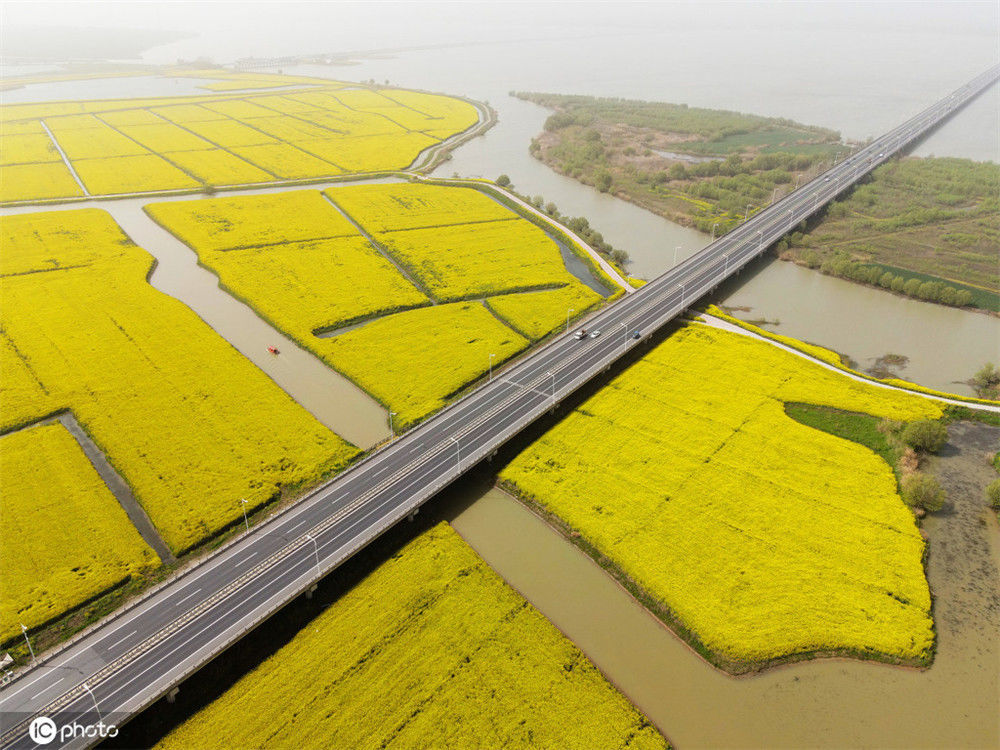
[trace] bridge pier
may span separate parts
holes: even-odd
[[[316,591],[318,587],[318,584],[314,584],[306,590],[305,595],[306,599],[311,599],[313,595]]]
[[[167,694],[167,702],[172,704],[176,702],[177,695],[179,694],[179,687],[173,687]]]
[[[407,519],[410,523],[414,521],[419,512],[419,508],[415,508],[407,515]]]

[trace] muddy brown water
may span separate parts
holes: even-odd
[[[935,469],[951,495],[947,509],[924,524],[930,540],[929,579],[934,594],[939,643],[934,666],[924,671],[845,659],[821,660],[782,666],[758,675],[734,678],[712,668],[638,603],[588,557],[509,495],[497,489],[480,490],[474,500],[451,520],[457,531],[490,565],[562,630],[678,747],[772,748],[777,747],[959,747],[982,748],[1000,746],[998,675],[1000,671],[1000,576],[1000,528],[985,506],[982,489],[996,474],[983,456],[1000,448],[1000,429],[964,423],[951,426],[951,439]]]

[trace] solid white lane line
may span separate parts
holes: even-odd
[[[11,692],[3,696],[2,700],[7,700],[16,694],[26,689],[38,681],[48,676],[48,673],[43,673],[38,676],[34,679],[22,686],[18,687],[18,689]]]
[[[32,695],[30,699],[33,700],[37,698],[59,683],[65,680],[67,678],[64,676],[54,682],[53,683],[34,695]]]
[[[107,650],[112,650],[119,645],[134,635],[139,631],[137,629],[116,641],[112,644],[106,647]]]
[[[178,607],[181,604],[194,596],[201,591],[197,589],[173,604]]]

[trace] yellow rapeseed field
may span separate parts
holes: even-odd
[[[358,328],[328,339],[319,340],[314,347],[326,361],[398,413],[396,427],[408,425],[443,406],[450,396],[467,384],[488,372],[492,353],[494,367],[522,350],[529,344],[527,340],[500,322],[480,303],[469,302],[437,305],[403,312],[371,321]]]
[[[575,318],[602,302],[602,296],[575,280],[574,282],[558,289],[510,294],[490,297],[485,302],[493,312],[503,319],[515,329],[531,339],[538,339],[567,324],[567,320]]]
[[[517,218],[511,210],[477,190],[461,187],[406,182],[402,183],[355,185],[331,188],[325,191],[328,196],[370,232],[377,234],[399,230],[434,227]]]
[[[357,236],[357,229],[327,202],[317,190],[303,190],[268,194],[152,203],[144,208],[150,216],[197,251],[212,251],[352,236]]]
[[[0,166],[0,202],[11,202],[83,196],[83,192],[64,163],[60,162],[51,162]]]
[[[414,286],[364,238],[357,236],[289,243],[238,250],[199,251],[199,261],[219,275],[221,285],[246,301],[280,329],[315,348],[322,347],[322,342],[314,341],[313,330],[331,329],[352,321],[429,304],[430,300]]]
[[[0,430],[28,423],[57,409],[70,409],[129,483],[167,543],[176,551],[185,550],[243,515],[238,499],[245,498],[253,505],[265,504],[285,487],[311,483],[344,465],[357,451],[321,425],[181,303],[153,289],[145,280],[153,259],[129,241],[105,211],[88,210],[11,215],[0,221],[0,297],[3,307],[3,332]]]
[[[48,118],[46,122],[57,142],[71,162],[84,159],[97,159],[148,154],[148,150],[120,132],[90,115],[86,115],[82,117],[92,118],[95,124],[91,127],[78,127],[76,122],[64,124],[62,120],[75,120],[75,117],[61,118]]]
[[[51,140],[45,133],[37,134],[9,135],[5,133],[0,143],[0,165],[5,166],[15,164],[22,164],[52,162],[61,161],[61,157]]]
[[[376,235],[377,241],[405,266],[438,300],[457,300],[575,283],[576,279],[566,268],[556,244],[546,233],[526,219],[517,218],[512,220],[407,230]]]
[[[3,582],[3,595],[0,599],[0,642],[20,634],[20,623],[32,628],[41,625],[119,583],[144,568],[159,565],[159,559],[140,536],[71,435],[60,423],[51,423],[0,436],[0,473],[3,483],[3,543],[0,547],[0,578]]]
[[[557,245],[542,231],[474,189],[396,183],[384,185],[345,186],[325,193],[371,226],[396,228],[376,235],[392,256],[387,260],[318,190],[147,204],[147,213],[198,252],[200,262],[217,273],[223,286],[337,370],[347,375],[397,414],[397,426],[411,424],[443,405],[453,394],[488,371],[491,358],[496,366],[564,322],[569,307],[581,314],[602,299],[566,272]],[[393,261],[412,270],[412,275],[439,299],[486,295],[489,309],[480,304],[446,304],[424,309],[432,301],[393,265]],[[378,316],[356,328],[324,339],[313,335]],[[555,287],[525,296],[508,294],[512,289]],[[425,238],[425,245],[399,241],[402,236]],[[448,204],[456,205],[455,215],[448,215]],[[404,216],[392,217],[395,206]]]
[[[213,149],[214,144],[196,135],[189,130],[161,119],[158,123],[124,124],[118,125],[117,129],[122,133],[152,152],[161,154],[182,151],[196,151]]]
[[[301,149],[337,165],[346,172],[363,172],[401,170],[408,168],[422,151],[437,142],[436,138],[420,133],[402,133],[397,134],[304,140],[294,143]]]
[[[165,154],[165,158],[204,183],[215,186],[224,186],[275,181],[274,175],[261,169],[226,151],[220,150],[205,150],[203,151],[192,151],[170,152]]]
[[[205,708],[172,731],[156,746],[161,750],[216,747],[275,748],[327,747],[334,748],[666,748],[666,740],[601,674],[584,654],[484,564],[444,523],[418,537],[341,598],[276,653]]]
[[[924,544],[912,515],[899,498],[891,468],[868,448],[801,425],[784,414],[783,401],[821,404],[903,421],[939,417],[941,408],[927,400],[858,383],[760,341],[693,324],[682,329],[600,391],[519,456],[503,472],[501,477],[580,534],[583,542],[669,611],[672,617],[723,664],[735,668],[799,653],[838,651],[915,661],[925,661],[934,645],[929,594],[922,566]]]
[[[450,301],[514,291],[572,284],[576,281],[566,269],[555,242],[542,230],[477,190],[470,188],[407,183],[372,185],[330,189],[325,192],[398,260],[438,299]]]
[[[344,171],[337,165],[293,145],[277,143],[235,147],[230,150],[241,158],[273,174],[280,179],[297,179],[339,175]]]
[[[73,161],[74,168],[88,190],[93,195],[102,195],[174,189],[195,188],[199,186],[198,182],[162,157],[152,154],[138,155]]]
[[[201,96],[17,104],[0,107],[5,141],[0,159],[0,201],[54,198],[74,195],[55,185],[58,154],[51,148],[41,122],[46,123],[74,166],[94,195],[198,188],[201,182],[213,185],[231,184],[245,176],[244,184],[262,181],[258,172],[236,168],[243,161],[280,180],[323,178],[347,172],[374,172],[407,168],[425,149],[476,124],[478,113],[473,105],[451,97],[399,90],[344,90],[345,84],[301,77],[218,73],[219,82],[206,84],[220,92]],[[174,168],[172,154],[211,151],[228,154],[238,160],[184,158],[184,169],[198,177],[192,178]],[[302,90],[262,93],[224,93],[231,87],[271,87],[293,84],[310,85]]]

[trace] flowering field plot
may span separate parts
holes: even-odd
[[[222,286],[250,304],[277,327],[317,351],[323,343],[312,336],[316,329],[331,329],[353,321],[429,304],[430,300],[414,286],[317,191],[298,191],[267,195],[157,203],[146,205],[148,214],[198,252],[200,262],[218,274]]]
[[[665,748],[666,740],[600,673],[578,649],[482,562],[447,525],[441,525],[421,535],[332,605],[285,646],[205,708],[167,735],[157,747],[162,750],[196,747],[432,747]]]
[[[144,210],[155,220],[197,251],[220,251],[342,237],[358,236],[357,229],[313,189],[269,194],[151,203]]]
[[[421,184],[384,184],[352,188],[332,188],[325,192],[398,260],[439,300],[458,300],[524,290],[574,285],[579,283],[566,269],[556,244],[543,230],[475,189]],[[455,206],[455,213],[449,214],[449,206]]]
[[[201,263],[219,275],[221,285],[397,413],[397,427],[410,424],[442,406],[454,394],[527,346],[529,339],[538,339],[564,323],[569,307],[581,313],[603,299],[567,273],[556,244],[538,228],[475,190],[429,185],[391,184],[342,187],[327,192],[371,228],[400,227],[394,231],[376,232],[380,248],[373,247],[341,213],[316,190],[147,204],[146,212],[197,252]],[[484,296],[489,308],[479,303],[427,305],[472,296]],[[364,325],[326,338],[314,336],[357,322]],[[394,265],[405,268],[434,298],[429,297]],[[539,288],[550,290],[516,295],[512,291]]]
[[[933,643],[930,597],[922,566],[924,544],[911,513],[900,500],[891,468],[868,448],[798,424],[783,413],[783,401],[822,404],[899,420],[940,417],[939,407],[926,400],[857,383],[763,343],[723,331],[693,325],[682,329],[585,403],[514,460],[501,474],[517,491],[581,535],[583,545],[631,583],[711,659],[731,670],[741,670],[796,654],[837,652],[923,663],[929,659]]]
[[[255,72],[234,72],[218,69],[184,71],[173,73],[177,77],[205,79],[209,81],[199,87],[212,91],[221,91],[283,87],[298,84],[321,84],[325,86],[331,86],[348,85],[329,80],[304,76],[296,76]]]
[[[425,307],[378,319],[332,338],[319,340],[317,350],[323,358],[397,413],[396,427],[406,426],[443,406],[450,397],[469,383],[486,374],[491,362],[495,367],[524,349],[528,341],[495,318],[481,304],[466,302]]]
[[[10,202],[43,199],[72,198],[82,196],[83,192],[66,165],[61,162],[54,162],[8,165],[0,165],[0,202]]]
[[[568,324],[569,318],[583,313],[601,303],[602,296],[582,284],[577,283],[556,289],[494,296],[487,299],[486,304],[493,312],[526,337],[535,340],[543,337],[560,327]]]
[[[152,258],[128,239],[104,211],[90,210],[25,214],[3,218],[0,240],[5,250],[0,261],[0,296],[3,306],[3,332],[0,431],[27,424],[59,409],[70,409],[128,483],[169,546],[180,553],[242,517],[241,497],[255,506],[267,502],[284,489],[310,483],[343,466],[357,451],[321,425],[182,304],[154,290],[145,280]]]
[[[69,432],[59,423],[33,427],[0,437],[0,471],[4,485],[4,542],[0,547],[0,577],[3,581],[3,595],[0,599],[0,643],[21,635],[20,624],[34,628],[125,580],[140,569],[160,564],[156,554],[146,545]]]
[[[224,79],[208,86],[220,89],[266,87],[311,83],[314,87],[289,91],[122,100],[25,104],[0,107],[0,122],[6,135],[0,162],[0,198],[3,202],[69,197],[81,194],[54,145],[59,144],[91,195],[109,195],[330,177],[346,173],[406,169],[421,151],[471,127],[478,121],[478,110],[470,103],[449,97],[394,89],[374,90],[345,88],[348,84],[306,78],[197,71],[189,74]],[[56,178],[56,169],[63,171],[70,182]],[[51,130],[55,144],[44,131],[43,123]]]
[[[401,230],[513,219],[518,217],[511,210],[476,190],[460,187],[414,183],[356,185],[328,190],[327,195],[371,233],[378,234]]]

